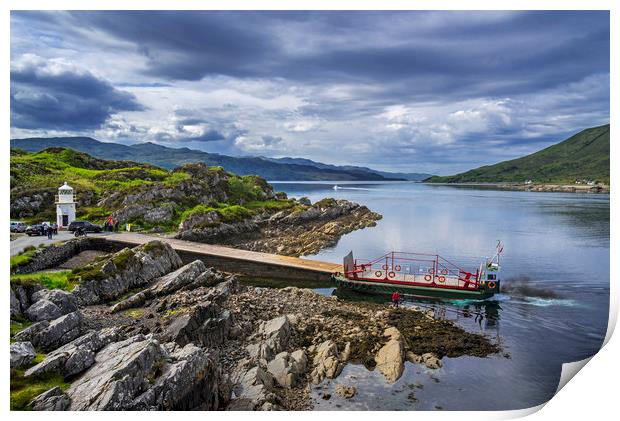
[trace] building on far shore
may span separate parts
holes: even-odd
[[[59,227],[68,227],[68,225],[76,219],[76,206],[74,189],[65,182],[58,190],[58,194],[56,199],[57,223]]]

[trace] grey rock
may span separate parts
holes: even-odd
[[[207,272],[207,268],[202,261],[196,260],[166,275],[157,278],[150,287],[118,303],[111,308],[111,312],[116,312],[141,305],[147,300],[155,297],[169,294],[176,291],[193,282],[203,274]]]
[[[43,299],[40,300],[35,302],[26,310],[25,315],[32,321],[36,321],[53,320],[63,315],[59,307],[50,301]]]
[[[13,290],[14,289],[10,289],[10,317],[19,317],[22,315],[20,302]]]
[[[287,316],[283,315],[268,321],[262,322],[256,335],[260,342],[248,346],[247,350],[251,357],[258,360],[262,359],[269,361],[273,359],[275,355],[285,350],[291,335],[291,325]]]
[[[227,410],[254,410],[260,407],[269,400],[273,387],[274,380],[270,373],[257,366],[250,366],[249,361],[241,361],[230,377],[233,384],[233,396]]]
[[[73,340],[82,334],[83,320],[82,314],[77,311],[55,319],[52,322],[44,321],[36,323],[14,336],[18,341],[27,340],[31,342],[35,347],[39,347],[46,351],[51,351]]]
[[[38,411],[62,411],[67,410],[70,404],[70,400],[60,387],[57,386],[35,397],[30,403],[31,409]]]
[[[36,292],[32,295],[32,301],[36,303],[40,300],[47,300],[53,303],[60,309],[62,314],[67,314],[78,310],[78,306],[77,299],[74,295],[68,292],[56,289],[52,290],[43,289]]]
[[[115,299],[132,289],[144,286],[153,280],[178,268],[182,265],[181,259],[169,244],[158,241],[152,241],[146,244],[130,249],[124,249],[102,262],[95,262],[90,265],[94,271],[100,274],[93,279],[87,280],[75,288],[73,293],[77,298],[79,304],[84,306],[96,304],[106,301]]]
[[[184,346],[191,342],[200,344],[206,347],[211,347],[216,346],[224,342],[227,338],[233,323],[232,315],[228,310],[224,310],[218,305],[214,303],[209,303],[193,307],[189,312],[178,315],[167,328],[164,335],[168,340],[176,342],[179,346]]]
[[[400,378],[404,369],[404,344],[401,333],[394,327],[389,327],[384,332],[384,336],[390,337],[388,341],[378,352],[375,357],[376,367],[385,377],[389,383],[393,383]]]
[[[289,389],[298,385],[306,369],[307,359],[303,350],[299,350],[294,352],[295,356],[287,352],[282,352],[276,355],[274,359],[267,364],[267,371],[270,373],[280,386]]]
[[[10,345],[10,367],[13,368],[22,366],[30,364],[36,356],[36,352],[33,346],[30,342],[15,342]]]
[[[94,364],[67,390],[67,394],[71,401],[69,410],[117,410],[132,409],[134,398],[147,390],[149,386],[149,380],[164,363],[167,355],[163,347],[154,339],[148,339],[141,335],[137,335],[124,341],[113,343],[105,347],[96,355]]]
[[[122,337],[121,328],[106,328],[99,331],[91,331],[77,338],[47,355],[45,359],[25,372],[25,377],[36,376],[51,372],[55,372],[61,374],[66,377],[82,372],[93,364],[95,353],[108,344],[119,340]]]
[[[162,368],[162,372],[149,389],[135,399],[132,405],[132,409],[141,410],[213,410],[219,407],[219,370],[216,363],[215,354],[203,350],[192,344],[188,344],[170,355],[173,361]]]

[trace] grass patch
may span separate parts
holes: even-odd
[[[129,259],[135,255],[134,251],[128,248],[126,248],[113,255],[112,260],[118,271],[124,270],[127,266]]]
[[[15,256],[11,256],[10,261],[10,269],[13,270],[19,267],[24,266],[31,262],[34,254],[36,252],[36,248],[33,246],[28,246],[23,250]]]
[[[13,338],[15,334],[16,334],[27,328],[33,324],[31,321],[24,318],[20,318],[18,319],[11,319],[10,322],[10,337]]]
[[[162,318],[166,318],[181,314],[186,313],[188,312],[189,308],[185,307],[179,307],[181,308],[171,309],[167,310],[162,313]]]
[[[73,269],[68,277],[68,281],[77,284],[86,282],[91,281],[103,280],[106,276],[101,270],[103,263],[103,261],[91,263],[85,266]]]
[[[70,291],[77,285],[73,279],[70,280],[71,271],[60,271],[58,272],[38,272],[27,274],[21,274],[11,275],[11,284],[37,283],[49,289],[59,289],[67,291]]]
[[[136,319],[139,319],[143,317],[145,313],[145,310],[143,309],[132,309],[125,311],[124,314],[129,317]]]
[[[28,404],[38,395],[54,387],[58,386],[65,390],[70,386],[61,375],[54,374],[50,374],[35,378],[25,378],[24,375],[26,368],[10,369],[10,410],[28,410]]]

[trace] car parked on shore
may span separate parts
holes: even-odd
[[[32,224],[34,225],[30,225],[25,229],[25,233],[29,236],[41,236],[45,234],[45,226],[42,224]]]
[[[19,221],[11,221],[10,224],[10,232],[17,233],[22,233],[26,231],[27,225],[26,223]]]
[[[68,231],[73,232],[75,232],[76,229],[81,228],[86,232],[93,232],[98,233],[102,231],[102,227],[99,225],[90,223],[89,221],[74,221],[70,223],[68,227]]]

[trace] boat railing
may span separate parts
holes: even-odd
[[[385,274],[389,273],[396,274],[396,273],[413,275],[418,274],[430,275],[433,284],[437,281],[442,284],[448,278],[455,279],[458,285],[466,288],[479,285],[481,275],[478,269],[474,272],[470,272],[437,254],[399,252],[393,251],[373,260],[363,259],[355,259],[353,269],[347,273],[355,278],[361,273],[368,271],[374,272],[383,270]]]

